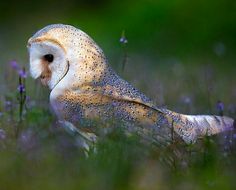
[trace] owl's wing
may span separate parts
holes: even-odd
[[[85,92],[87,88],[90,92],[90,95],[94,94],[99,95],[104,98],[115,100],[125,101],[137,104],[142,105],[151,109],[158,112],[165,121],[168,121],[169,127],[173,127],[174,131],[187,143],[195,142],[199,136],[211,135],[215,134],[231,129],[234,125],[234,119],[224,116],[223,117],[211,115],[201,115],[197,116],[193,115],[186,115],[177,113],[157,106],[148,98],[140,92],[127,82],[119,78],[118,78],[112,83],[107,83],[102,86],[98,86],[92,87],[92,92],[88,87],[84,86]]]
[[[80,93],[83,92],[86,94],[88,93],[93,94],[100,95],[104,97],[110,98],[114,100],[123,101],[139,104],[157,111],[161,113],[164,113],[162,108],[159,107],[155,105],[156,104],[126,81],[122,79],[118,76],[116,75],[112,75],[101,85],[85,85],[80,87]]]

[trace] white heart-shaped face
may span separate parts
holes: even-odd
[[[65,75],[68,69],[68,65],[65,52],[64,49],[55,43],[48,41],[41,41],[39,42],[32,42],[29,46],[28,51],[29,49],[30,65],[30,72],[32,77],[36,79],[36,78],[40,78],[43,84],[49,86],[50,89],[53,89],[60,81]]]

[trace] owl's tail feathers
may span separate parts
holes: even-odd
[[[231,130],[236,127],[236,121],[231,118],[226,116],[202,115],[185,115],[172,112],[168,111],[167,115],[169,115],[172,119],[172,124],[175,132],[187,143],[195,143],[198,137],[208,136],[220,133],[229,130]]]

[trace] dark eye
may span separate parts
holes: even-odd
[[[44,54],[44,59],[50,63],[53,62],[54,58],[55,57],[51,54],[46,54],[45,56]]]

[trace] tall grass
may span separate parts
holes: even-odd
[[[136,135],[126,136],[121,128],[112,126],[115,130],[99,139],[94,151],[90,151],[87,156],[81,148],[76,136],[71,135],[59,126],[46,100],[43,107],[33,96],[32,85],[27,77],[16,71],[25,71],[20,68],[13,70],[13,77],[9,80],[14,81],[11,87],[12,91],[3,93],[0,111],[0,189],[46,189],[118,189],[122,190],[129,189],[235,189],[236,165],[236,134],[233,130],[220,135],[201,139],[195,144],[188,145],[175,140],[171,145],[164,147],[145,142]],[[202,111],[216,113],[223,110],[226,115],[235,116],[234,104],[228,101],[232,99],[232,94],[225,95],[218,89],[228,90],[234,86],[222,86],[220,82],[216,84],[215,79],[221,74],[213,70],[210,77],[200,77],[207,74],[195,68],[191,70],[187,67],[175,62],[172,70],[168,67],[159,69],[153,80],[149,80],[152,76],[152,72],[146,80],[141,80],[142,75],[138,75],[138,71],[147,72],[137,67],[136,73],[131,72],[132,62],[125,66],[127,75],[133,83],[141,88],[154,98],[157,93],[157,104],[160,100],[159,95],[164,97],[162,104],[166,107],[169,103],[171,108],[183,112],[198,113]],[[132,78],[135,73],[139,80],[135,82]],[[156,83],[164,88],[156,88]],[[219,106],[219,98],[224,106]],[[168,76],[162,74],[168,72]],[[150,86],[146,85],[147,80]]]

